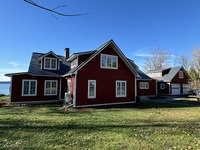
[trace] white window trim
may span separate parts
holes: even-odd
[[[88,98],[92,99],[90,98],[96,98],[96,80],[88,80]],[[90,90],[90,82],[94,82],[94,96],[90,96],[90,92],[89,94]]]
[[[118,69],[118,56],[105,54],[101,54],[100,57],[101,57],[100,60],[100,68],[109,69]],[[102,56],[106,56],[106,67],[102,66]],[[109,57],[111,57],[111,67],[107,67],[107,57],[111,56]],[[116,57],[116,63],[117,61],[116,66],[117,67],[112,67],[112,58],[115,57]]]
[[[45,57],[44,58],[44,69],[53,70],[57,70],[57,58]],[[56,68],[51,68],[51,64],[52,60],[56,60]],[[50,59],[50,68],[46,68],[46,59]]]
[[[29,79],[31,80],[27,79],[23,79],[22,82],[22,96],[37,96],[37,80],[35,80]],[[36,82],[35,89],[35,94],[30,94],[30,90],[31,86],[30,85],[31,81],[35,81]],[[29,94],[24,94],[24,82],[27,81],[29,82]]]
[[[46,96],[57,95],[58,87],[58,81],[56,80],[45,80],[44,89],[44,95]],[[52,82],[56,82],[56,93],[55,94],[51,94],[52,84]],[[46,94],[46,82],[50,82],[50,86],[51,90],[50,88],[50,94]]]
[[[125,80],[116,80],[116,86],[115,84],[116,88],[116,97],[127,97],[127,85]],[[120,95],[117,95],[117,85],[118,81],[120,84],[120,90],[121,92],[121,83],[124,82],[125,84],[125,95],[123,95],[120,93]]]
[[[179,78],[184,78],[184,76],[183,71],[179,71]],[[182,73],[182,76],[180,76],[180,73]]]
[[[141,89],[149,89],[149,83],[150,82],[140,82],[140,90]],[[141,86],[143,84],[145,84],[145,87]],[[148,87],[146,87],[146,83],[148,86]]]
[[[165,89],[165,84],[163,83],[160,84],[160,89]]]

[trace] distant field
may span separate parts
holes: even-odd
[[[56,149],[93,149],[97,150],[112,149],[150,149],[154,150],[169,149],[196,149],[200,148],[200,107],[182,107],[170,104],[162,104],[147,102],[139,106],[128,106],[120,108],[78,109],[80,110],[70,109],[66,112],[63,110],[57,110],[62,106],[58,105],[45,105],[23,106],[0,107],[0,149],[7,149],[11,150],[22,149],[43,149],[47,150]]]

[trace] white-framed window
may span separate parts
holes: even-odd
[[[160,89],[165,89],[165,84],[163,83],[160,84]]]
[[[57,80],[45,80],[44,95],[57,95]]]
[[[101,62],[100,60],[101,65],[100,63],[101,68],[114,69],[118,69],[118,56],[103,54],[101,54]]]
[[[179,78],[183,78],[184,76],[183,75],[183,71],[179,71]]]
[[[36,96],[37,94],[37,80],[22,80],[22,96]]]
[[[45,57],[44,60],[44,69],[55,70],[57,70],[57,59],[55,58]]]
[[[127,90],[126,85],[126,81],[121,81],[117,80],[116,83],[116,97],[126,97],[127,95],[126,96],[127,91],[125,90]]]
[[[71,63],[71,68],[73,68],[77,66],[77,59],[74,59]]]
[[[149,89],[149,82],[140,82],[140,89]]]
[[[88,98],[96,98],[96,80],[88,80]]]

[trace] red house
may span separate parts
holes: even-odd
[[[10,103],[37,103],[56,102],[63,101],[67,92],[70,97],[71,101],[70,103],[75,107],[82,107],[106,105],[136,103],[136,96],[148,95],[156,95],[155,84],[155,80],[153,80],[138,69],[134,62],[126,57],[114,42],[112,39],[95,50],[81,53],[75,53],[69,57],[69,49],[65,49],[65,56],[60,56],[55,54],[51,51],[45,54],[39,53],[33,53],[28,72],[22,73],[6,74],[12,78]],[[148,83],[149,91],[147,87],[146,83]],[[139,84],[141,88],[136,88]]]
[[[175,95],[188,94],[189,90],[190,90],[189,79],[191,79],[187,72],[186,71],[183,67],[172,67],[170,68],[158,70],[152,70],[148,72],[147,71],[147,75],[156,80],[157,80],[157,90],[158,94],[164,94]]]

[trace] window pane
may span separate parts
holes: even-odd
[[[51,59],[51,68],[56,68],[56,59]]]
[[[106,56],[102,55],[102,65],[101,63],[102,67],[106,67]]]
[[[90,91],[89,96],[94,96],[94,87],[90,87]]]
[[[36,86],[36,82],[35,81],[31,81],[30,92],[30,94],[37,94],[35,92]]]
[[[52,94],[56,94],[56,86],[57,88],[56,82],[52,82],[51,93]]]
[[[120,82],[117,82],[117,94],[119,97],[120,93]]]
[[[50,68],[50,59],[47,59],[46,57],[45,62],[45,68]]]
[[[125,96],[125,82],[122,82],[122,91],[121,95]]]
[[[111,67],[111,57],[109,56],[107,56],[107,67]]]
[[[50,91],[51,87],[50,89],[51,85],[51,82],[46,82],[46,94],[50,94]]]
[[[24,81],[24,89],[23,93],[24,95],[28,95],[29,93],[29,81]]]
[[[112,57],[112,67],[115,68],[117,67],[117,57]]]

